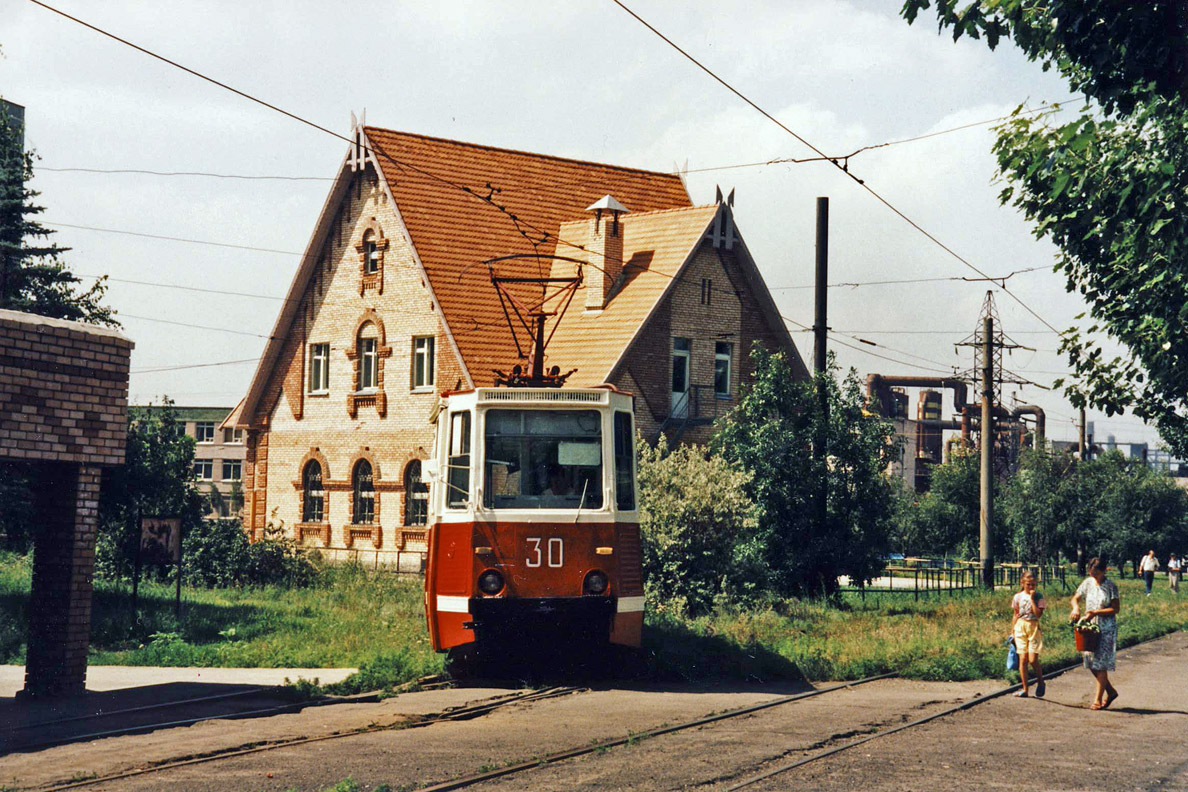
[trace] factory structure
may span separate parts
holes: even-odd
[[[897,433],[903,440],[901,459],[895,470],[914,491],[921,493],[929,489],[932,467],[948,460],[955,454],[972,452],[981,441],[980,405],[967,400],[972,383],[960,377],[931,377],[870,374],[867,379],[867,395],[871,407],[893,422]],[[1009,409],[995,404],[993,437],[997,472],[1001,475],[1014,470],[1021,450],[1030,447],[1043,447],[1045,443],[1045,413],[1039,406],[1019,405]],[[944,391],[951,393],[952,408],[946,417]],[[916,402],[913,417],[910,390],[916,393]]]

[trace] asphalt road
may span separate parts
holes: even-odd
[[[0,758],[0,785],[37,789],[51,782],[141,768],[172,758],[202,755],[287,737],[324,735],[376,724],[395,728],[149,772],[85,788],[100,790],[254,791],[320,790],[351,776],[366,790],[382,783],[407,790],[560,750],[763,701],[796,689],[603,689],[512,707],[476,719],[412,729],[398,728],[411,717],[507,692],[487,687],[405,694],[386,701],[315,708],[289,715],[206,722],[195,726],[74,744]],[[750,789],[894,790],[937,789],[1083,790],[1188,789],[1188,690],[1188,634],[1178,634],[1121,652],[1114,681],[1122,695],[1109,711],[1091,712],[1092,677],[1078,669],[1050,682],[1046,700],[1001,697],[921,726],[887,735],[745,788]],[[483,784],[477,789],[554,790],[727,790],[761,773],[1002,689],[1001,682],[928,683],[891,679],[820,695],[742,717],[650,739]]]

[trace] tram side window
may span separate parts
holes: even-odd
[[[457,412],[450,415],[450,431],[447,467],[447,506],[455,508],[464,507],[470,496],[471,425],[471,414],[467,412]]]
[[[497,509],[558,509],[601,509],[603,502],[601,439],[601,415],[595,410],[491,410],[485,415],[485,453],[484,506]]]
[[[616,480],[616,505],[620,511],[631,511],[635,509],[634,454],[634,440],[630,413],[618,411],[614,415],[614,445]]]

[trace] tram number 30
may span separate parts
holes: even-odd
[[[563,539],[555,537],[547,539],[547,545],[542,537],[526,537],[529,547],[529,555],[526,561],[526,567],[537,568],[545,564],[551,568],[563,567],[564,558]]]

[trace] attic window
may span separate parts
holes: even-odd
[[[703,278],[701,281],[701,296],[700,300],[701,304],[707,306],[711,305],[712,299],[712,280]]]
[[[365,274],[373,274],[379,272],[380,254],[373,234],[369,231],[363,241],[363,262]]]

